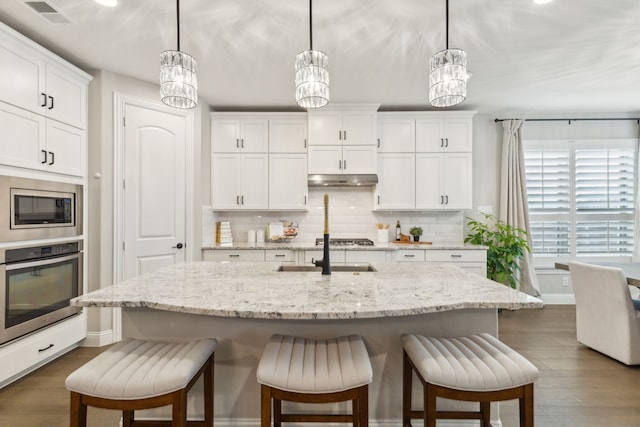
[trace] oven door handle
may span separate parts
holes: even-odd
[[[76,259],[80,260],[81,256],[80,252],[68,255],[59,257],[48,258],[35,260],[31,260],[23,262],[16,262],[9,264],[5,264],[6,271],[36,267],[40,267],[70,260]]]

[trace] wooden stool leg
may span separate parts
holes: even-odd
[[[359,396],[358,398],[359,420],[359,427],[368,427],[368,385],[360,387],[358,392]]]
[[[403,396],[402,402],[403,401],[402,407],[403,413],[403,427],[411,427],[411,410],[412,388],[412,376],[413,372],[409,360],[407,353],[403,349],[403,386],[402,390]]]
[[[261,427],[270,427],[271,423],[271,388],[265,385],[261,385]]]
[[[282,401],[274,398],[273,401],[273,413],[274,427],[281,427],[282,419]]]
[[[131,427],[134,421],[134,411],[123,411],[123,427]]]
[[[70,392],[70,427],[86,427],[87,411],[87,406],[82,403],[82,395],[76,392]]]
[[[214,384],[214,354],[212,354],[207,363],[204,373],[204,410],[205,414],[204,419],[204,425],[207,427],[213,427],[214,394],[213,390]]]
[[[491,402],[480,402],[481,422],[481,427],[491,427],[490,418],[490,410]]]
[[[436,419],[437,415],[436,408],[436,391],[434,387],[429,383],[425,383],[424,390],[424,427],[436,427]]]
[[[359,396],[355,396],[357,397],[352,400],[352,426],[355,427],[359,427],[360,425],[360,417]]]
[[[523,386],[523,396],[519,400],[520,427],[534,427],[534,387],[533,383]]]
[[[173,394],[173,400],[172,427],[186,427],[187,423],[187,393],[185,389],[181,389],[183,390],[178,391]]]

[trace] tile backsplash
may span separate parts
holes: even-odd
[[[211,246],[215,244],[215,222],[220,221],[231,221],[234,242],[246,242],[249,229],[266,231],[268,222],[284,220],[298,223],[299,233],[295,241],[302,243],[313,243],[317,237],[322,237],[324,220],[323,195],[329,193],[329,229],[331,237],[368,238],[375,242],[377,238],[377,223],[389,224],[389,240],[394,240],[396,221],[400,220],[403,234],[408,234],[411,226],[419,226],[424,229],[420,241],[441,242],[454,242],[458,243],[463,241],[465,211],[435,212],[372,211],[374,200],[372,188],[331,187],[321,189],[309,188],[309,210],[304,212],[289,211],[285,212],[247,212],[237,211],[213,212],[209,206],[203,206],[203,246]]]

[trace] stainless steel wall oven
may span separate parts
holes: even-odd
[[[19,241],[50,238],[82,236],[82,223],[83,189],[82,185],[5,176],[0,176],[0,209],[6,210],[0,214],[0,242]]]
[[[0,308],[2,312],[0,318],[0,345],[80,312],[82,308],[69,306],[70,299],[82,294],[83,284],[83,264],[82,241],[68,242],[35,246],[0,249]]]

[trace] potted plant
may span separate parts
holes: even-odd
[[[422,235],[423,231],[421,227],[414,226],[409,230],[409,234],[413,236],[413,240],[416,242],[418,242],[421,235]]]
[[[526,251],[530,251],[526,238],[526,231],[503,222],[488,214],[484,214],[486,222],[477,221],[467,216],[469,232],[463,242],[479,245],[487,246],[487,277],[515,289],[518,282],[521,270],[518,263],[524,256]]]

